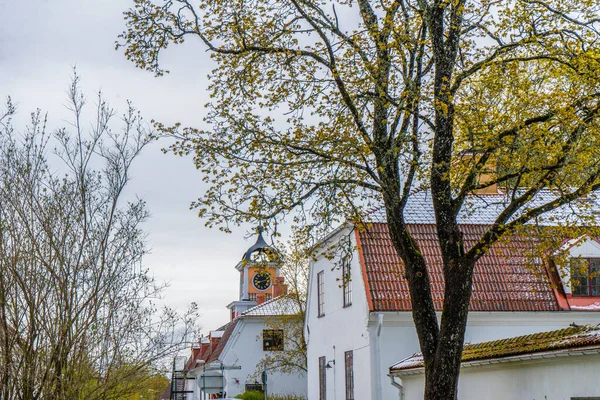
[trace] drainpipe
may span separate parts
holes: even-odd
[[[380,341],[380,337],[384,314],[379,312],[377,315],[378,322],[377,323],[377,334],[375,340],[375,355],[376,363],[375,370],[377,386],[376,391],[376,400],[383,400],[382,392],[383,388],[383,383],[381,377],[381,356]]]
[[[395,376],[391,375],[387,375],[390,377],[392,386],[396,387],[398,389],[399,393],[399,400],[404,400],[405,397],[404,392],[404,388],[402,384],[402,379],[399,378],[398,381],[395,380]]]

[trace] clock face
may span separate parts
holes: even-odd
[[[262,290],[260,291],[266,290],[270,287],[272,283],[270,274],[267,272],[258,272],[254,274],[252,281],[253,285],[257,290]]]

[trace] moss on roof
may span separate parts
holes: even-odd
[[[473,344],[465,344],[462,356],[462,362],[501,358],[513,356],[524,355],[561,350],[583,348],[591,346],[600,346],[600,325],[580,325],[553,331],[543,332],[498,340]],[[399,362],[390,368],[390,372],[419,368],[423,368],[423,359],[420,353]]]
[[[600,326],[596,325],[581,325],[558,330],[527,335],[493,341],[465,345],[463,352],[462,361],[468,361],[502,357],[514,355],[535,353],[540,352],[578,347],[595,344],[600,344]]]

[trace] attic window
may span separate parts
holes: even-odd
[[[573,260],[570,267],[571,286],[572,296],[600,296],[600,259],[596,258],[579,258]]]
[[[279,329],[272,329],[268,330],[263,330],[263,351],[281,351],[284,349],[283,336],[283,330]]]

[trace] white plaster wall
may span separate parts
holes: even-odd
[[[337,269],[332,270],[332,263],[326,259],[319,259],[311,265],[310,273],[309,298],[307,306],[307,321],[306,326],[308,345],[308,400],[317,400],[319,396],[319,377],[318,358],[325,355],[327,361],[336,360],[333,368],[326,370],[327,399],[345,399],[345,383],[344,352],[353,350],[355,399],[371,399],[371,361],[369,332],[367,328],[369,313],[364,285],[358,257],[356,252],[351,264],[352,296],[352,306],[343,308],[343,293],[340,280],[343,273]],[[325,286],[324,301],[324,316],[318,318],[316,276],[319,271],[324,271]],[[352,232],[351,237],[354,245],[355,236]],[[340,239],[337,234],[332,240]],[[346,229],[341,234],[349,234]]]
[[[572,322],[579,325],[590,324],[596,324],[600,323],[600,313],[596,312],[582,311],[560,311],[556,312],[470,312],[465,338],[465,342],[475,343],[506,338],[541,332],[567,328]]]
[[[376,395],[376,390],[381,389],[381,400],[385,400],[397,398],[397,389],[392,386],[388,377],[389,367],[397,362],[414,354],[419,351],[419,345],[412,319],[412,313],[384,313],[384,321],[380,336],[380,370],[379,377],[380,383],[373,389],[372,399],[379,399]],[[377,321],[376,313],[373,312],[370,323],[370,329],[373,333],[374,341],[376,337]]]
[[[267,327],[263,318],[254,318],[246,317],[239,321],[227,344],[221,357],[225,365],[236,365],[241,366],[242,370],[226,370],[225,375],[227,379],[225,391],[228,397],[232,397],[243,392],[247,383],[254,383],[255,379],[251,376],[255,373],[257,363],[266,355],[262,348],[262,329],[272,329],[272,327]],[[305,374],[284,374],[272,372],[268,372],[267,393],[288,394],[294,394],[306,397],[307,382]],[[256,378],[261,381],[260,374]],[[234,382],[237,377],[239,384]]]
[[[343,309],[343,295],[340,283],[341,271],[334,269],[332,262],[326,259],[318,259],[310,267],[306,330],[308,341],[308,400],[317,400],[319,395],[318,360],[319,356],[326,356],[327,361],[335,359],[335,367],[326,371],[327,400],[345,400],[344,361],[344,351],[354,350],[355,398],[362,400],[377,400],[379,390],[381,400],[398,399],[398,391],[391,384],[387,374],[391,365],[420,351],[411,312],[385,312],[380,337],[377,336],[377,313],[369,313],[364,283],[357,253],[352,263],[353,305]],[[474,343],[564,328],[574,322],[578,324],[600,324],[600,313],[580,311],[555,312],[471,312],[469,317],[465,340]],[[317,318],[317,274],[324,270],[325,284],[325,317]],[[348,230],[343,230],[332,237],[324,246],[329,246],[343,234],[347,234]],[[377,367],[375,348],[378,339],[380,348],[380,361]],[[377,368],[379,368],[379,383],[377,383]]]
[[[574,322],[578,324],[600,324],[600,313],[583,312],[473,312],[469,314],[469,319],[465,338],[466,342],[475,343],[565,328]],[[398,390],[391,385],[388,375],[390,365],[421,351],[420,350],[411,312],[385,312],[383,325],[380,336],[381,344],[380,385],[382,393],[381,400],[394,399],[398,397]],[[372,333],[373,341],[376,336],[377,317],[375,312],[370,315],[369,329]],[[378,389],[374,387],[371,396],[363,399],[377,399],[375,392]],[[374,372],[374,353],[371,358]],[[343,399],[343,397],[338,397],[334,400]],[[374,346],[369,347],[374,350]]]
[[[467,367],[462,369],[459,384],[458,400],[517,400],[568,400],[572,397],[587,397],[600,396],[600,355],[596,354],[589,355],[560,357],[536,361],[507,363],[490,366]],[[405,400],[421,400],[423,396],[424,375],[420,374],[403,377],[402,382],[404,386]]]

